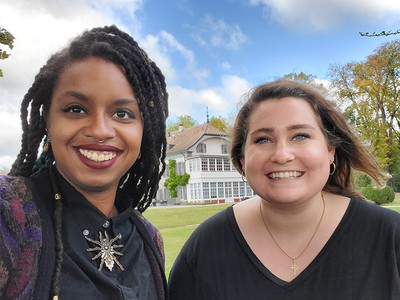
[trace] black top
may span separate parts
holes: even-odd
[[[132,200],[124,194],[117,195],[116,204],[119,214],[112,218],[108,218],[71,186],[66,180],[59,176],[60,191],[62,195],[63,207],[63,240],[64,250],[62,267],[60,299],[157,299],[156,290],[152,272],[144,247],[142,239],[132,219]],[[111,263],[108,267],[105,261],[104,251],[99,253],[106,248],[84,238],[85,236],[95,241],[100,242],[100,233],[103,238],[108,238],[109,246],[114,246],[114,252],[110,252]],[[120,235],[121,237],[111,243],[112,239]],[[121,264],[124,270],[122,270],[115,260]],[[117,245],[123,245],[123,247],[115,247]],[[96,250],[86,251],[91,248]],[[103,264],[100,269],[103,256]],[[99,257],[93,260],[95,256]]]
[[[400,299],[400,214],[353,197],[346,213],[328,242],[310,265],[291,282],[286,282],[273,275],[254,254],[243,237],[236,222],[232,206],[212,217],[199,226],[186,243],[177,258],[171,271],[169,281],[170,299],[176,300],[197,299],[217,300],[226,299],[232,300],[239,299],[247,300],[268,299],[290,300],[297,299],[328,299],[383,300]]]

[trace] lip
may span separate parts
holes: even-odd
[[[116,147],[108,145],[88,144],[83,145],[79,145],[74,147],[76,153],[79,158],[84,164],[90,168],[97,169],[103,169],[108,168],[115,164],[119,156],[122,152],[122,150]],[[90,158],[91,154],[95,156],[95,159]],[[95,160],[100,158],[102,160]]]
[[[292,170],[283,170],[281,171],[277,171],[269,172],[269,173],[265,175],[270,179],[276,180],[281,179],[295,179],[299,178],[303,176],[305,172]]]

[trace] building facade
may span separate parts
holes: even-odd
[[[176,172],[178,176],[187,173],[191,176],[186,186],[178,186],[178,195],[177,199],[171,199],[169,192],[164,186],[164,181],[169,175],[169,170],[167,169],[163,176],[157,196],[157,200],[175,204],[184,202],[191,203],[224,203],[237,202],[248,197],[252,197],[254,193],[248,184],[233,166],[229,157],[229,147],[230,137],[226,134],[207,122],[208,123],[187,128],[180,126],[178,131],[170,133],[167,140],[168,146],[166,158],[167,166],[169,160],[176,160]]]

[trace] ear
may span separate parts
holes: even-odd
[[[332,148],[328,149],[330,160],[329,158],[330,163],[333,163],[335,159],[335,154],[336,148],[334,147],[330,147]]]
[[[46,132],[49,134],[50,125],[48,121],[48,114],[49,114],[48,112],[44,112],[42,116],[43,121],[45,128]]]
[[[243,172],[245,168],[245,160],[243,156],[242,158],[241,156],[240,161],[242,168],[241,172],[242,171]]]

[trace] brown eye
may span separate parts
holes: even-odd
[[[118,110],[118,111],[114,113],[114,116],[118,118],[119,119],[133,119],[135,118],[134,114],[130,111],[125,109],[121,110]]]
[[[86,110],[82,107],[78,105],[71,105],[73,106],[69,106],[66,108],[62,110],[65,112],[76,114],[82,114],[86,113]]]

